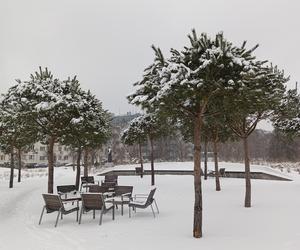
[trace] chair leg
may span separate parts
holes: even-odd
[[[82,215],[83,211],[83,207],[81,207],[79,219],[79,224],[81,224]]]
[[[155,207],[156,205],[157,212],[159,215],[159,211],[157,203],[155,199],[153,199],[154,201]]]
[[[39,225],[41,224],[42,219],[45,208],[45,205],[42,210],[42,212],[40,216]]]
[[[99,224],[100,226],[102,224],[103,210],[101,209],[100,217]]]
[[[129,218],[131,218],[131,207],[129,205]]]
[[[95,210],[93,210],[93,219],[95,219]]]
[[[155,218],[155,214],[152,204],[151,205],[150,204],[151,208],[154,218]]]
[[[112,214],[112,220],[115,220],[115,209],[113,205]],[[123,214],[122,213],[122,215],[123,215]]]
[[[57,227],[58,222],[61,211],[60,209],[58,212],[58,214],[56,220],[55,227]]]
[[[78,222],[79,212],[79,210],[77,210],[76,213],[76,222]]]
[[[124,212],[123,206],[123,202],[121,205],[121,214],[123,217],[123,210]]]

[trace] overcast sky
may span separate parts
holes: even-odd
[[[137,111],[134,107],[127,104],[126,95],[133,91],[132,84],[140,79],[143,69],[151,63],[153,58],[153,53],[150,47],[152,43],[158,46],[167,54],[171,47],[180,49],[188,43],[187,35],[194,27],[198,33],[205,32],[211,35],[224,30],[224,35],[235,44],[240,44],[243,40],[247,40],[250,47],[259,42],[260,46],[256,53],[259,59],[268,59],[281,68],[291,77],[290,86],[294,86],[296,80],[300,80],[300,61],[299,57],[300,33],[300,1],[296,0],[211,0],[207,1],[195,0],[86,0],[0,0],[0,93],[4,92],[15,83],[15,79],[26,80],[39,66],[48,67],[56,77],[63,79],[69,76],[77,75],[83,87],[92,91],[102,101],[105,108],[116,114]]]

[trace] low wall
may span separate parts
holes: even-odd
[[[290,179],[275,175],[267,173],[261,172],[251,172],[250,175],[251,179],[257,179],[272,180],[287,181],[291,181]],[[193,175],[193,171],[191,170],[155,170],[155,175]],[[98,174],[102,176],[107,175],[130,176],[132,176],[139,175],[141,174],[136,174],[135,170],[114,170],[100,174]],[[245,178],[245,172],[229,171],[225,171],[225,176],[221,177],[228,178]],[[144,175],[150,175],[152,171],[148,170],[144,170]]]

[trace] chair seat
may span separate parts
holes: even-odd
[[[145,205],[145,200],[141,201],[137,200],[133,201],[132,201],[128,204],[133,205]]]
[[[65,212],[64,210],[63,214],[67,214],[71,213],[75,211],[78,211],[79,209],[79,207],[73,207],[73,208],[66,210],[65,208]]]
[[[115,196],[113,201],[116,204],[127,204],[132,200],[128,197],[123,197],[123,200],[122,197],[118,196],[116,198]],[[108,202],[112,202],[112,201],[106,201]]]

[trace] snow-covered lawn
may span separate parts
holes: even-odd
[[[92,213],[84,214],[81,226],[75,222],[75,214],[66,215],[59,223],[58,227],[54,228],[56,214],[45,214],[42,225],[37,225],[43,203],[41,194],[47,190],[47,178],[43,176],[39,178],[29,178],[20,183],[16,183],[14,189],[7,189],[8,184],[6,180],[0,180],[0,249],[39,249],[126,249],[130,250],[141,249],[165,249],[180,250],[184,249],[229,250],[265,249],[280,250],[298,250],[300,245],[300,218],[299,214],[300,204],[300,181],[299,174],[286,174],[295,181],[278,181],[252,180],[252,195],[253,207],[247,209],[243,207],[244,191],[244,179],[221,178],[222,192],[216,192],[214,188],[214,179],[210,178],[203,182],[204,210],[203,214],[204,218],[203,225],[204,234],[202,239],[192,239],[193,207],[193,176],[156,176],[157,190],[156,197],[161,213],[154,219],[150,210],[139,210],[129,219],[127,207],[123,217],[117,209],[115,222],[111,220],[111,214],[104,215],[102,227],[98,225],[99,213],[96,214],[96,220],[92,220]],[[149,190],[150,176],[146,176],[142,179],[136,175],[129,177],[119,177],[119,184],[124,185],[133,185],[135,193],[143,193]],[[55,168],[55,186],[61,184],[73,184],[75,174],[71,168]],[[184,169],[192,163],[159,163],[156,167],[167,168],[175,167]],[[230,163],[232,167],[240,168],[241,164]],[[96,179],[100,180],[104,177],[97,176]],[[225,166],[222,162],[220,167]]]

